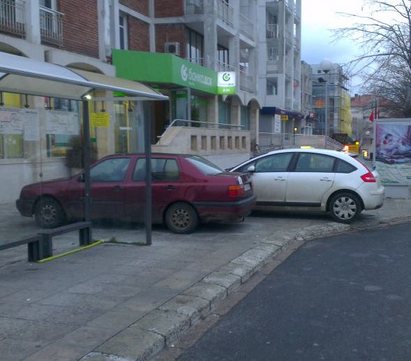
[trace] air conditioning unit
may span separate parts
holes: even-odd
[[[166,53],[170,53],[179,56],[180,54],[180,43],[178,42],[166,42],[164,45],[164,52]]]

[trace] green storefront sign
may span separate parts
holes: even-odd
[[[171,54],[155,53],[120,50],[113,50],[112,55],[113,63],[116,67],[116,72],[118,77],[136,81],[152,83],[163,83],[174,84],[194,89],[213,94],[218,94],[217,79],[217,73],[211,70],[180,58]]]

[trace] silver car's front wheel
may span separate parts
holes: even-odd
[[[341,193],[334,195],[330,202],[330,211],[331,215],[335,221],[342,223],[349,223],[355,219],[362,211],[360,202],[357,196],[353,194],[349,193]]]

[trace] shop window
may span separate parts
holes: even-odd
[[[207,98],[198,96],[196,95],[192,95],[191,98],[191,119],[197,121],[206,122],[208,118],[207,115]],[[195,125],[195,123],[191,125]]]
[[[65,99],[53,98],[45,98],[46,113],[45,117],[46,131],[47,157],[61,157],[66,156],[68,149],[72,148],[80,142],[80,122],[78,102]]]
[[[4,108],[0,108],[0,159],[7,159],[24,158],[24,152],[23,129],[19,126],[13,126],[13,117],[11,113],[11,109],[19,109],[21,104],[21,99],[19,94],[2,93],[2,101],[4,105]]]
[[[222,102],[224,101],[219,101],[219,118],[220,128],[227,128],[227,126],[224,126],[231,123],[231,103],[228,101]]]
[[[250,130],[250,111],[248,107],[246,106],[241,106],[241,125],[244,126],[240,129],[245,130]]]

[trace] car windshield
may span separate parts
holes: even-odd
[[[189,156],[185,158],[203,173],[206,175],[214,175],[219,174],[224,172],[224,170],[220,168],[216,165],[209,161],[201,157],[197,156]]]

